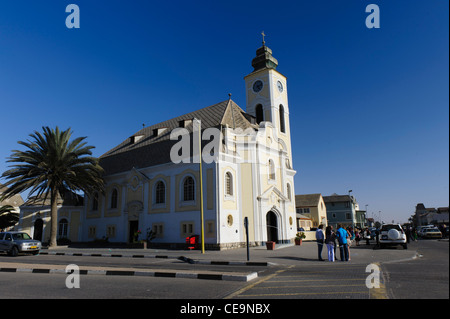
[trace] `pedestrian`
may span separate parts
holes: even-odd
[[[341,224],[338,224],[338,228],[336,234],[339,244],[341,261],[348,261],[349,256],[348,247],[348,241],[347,243],[348,234],[347,230],[343,228]]]
[[[355,230],[355,238],[356,246],[359,246],[360,238],[360,231],[357,227]]]
[[[350,227],[348,228],[347,229],[347,242],[348,254],[348,258],[349,262],[351,260],[350,251],[351,250],[350,248],[353,242],[353,236],[351,232],[352,232],[351,227]]]
[[[331,225],[329,226],[326,227],[325,237],[326,235],[325,244],[327,245],[328,259],[329,261],[334,262],[335,260],[335,250],[336,240],[336,236],[333,230],[333,228]]]
[[[366,238],[366,245],[370,245],[369,241],[370,239],[370,232],[368,228],[365,228],[364,235],[365,240]]]
[[[324,261],[321,256],[324,243],[324,241],[323,224],[321,224],[316,231],[316,240],[318,247],[318,260],[320,261]]]
[[[350,226],[348,230],[349,230],[350,236],[351,241],[353,242],[355,238],[355,233],[353,227]]]
[[[411,231],[411,227],[410,226],[406,226],[406,233],[407,243],[410,243],[411,233],[412,235]]]
[[[418,240],[418,235],[417,230],[414,226],[413,231],[413,240],[416,241]]]

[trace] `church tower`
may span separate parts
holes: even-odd
[[[291,140],[289,118],[289,111],[287,91],[287,78],[277,71],[278,61],[272,55],[272,50],[265,45],[263,32],[262,46],[256,50],[256,56],[252,61],[253,71],[244,78],[246,86],[246,113],[255,117],[258,125],[255,152],[255,162],[252,167],[253,176],[252,187],[256,199],[254,213],[254,224],[255,242],[269,242],[288,243],[295,237],[296,229],[294,176],[296,172],[292,166]]]
[[[291,156],[290,130],[289,119],[289,111],[287,91],[287,81],[286,77],[277,71],[278,61],[272,55],[272,50],[265,45],[264,36],[264,32],[262,32],[263,37],[262,46],[256,50],[256,57],[252,60],[253,72],[244,77],[246,85],[246,112],[256,117],[256,122],[259,124],[264,121],[271,122],[278,132],[278,138],[282,140],[286,146],[285,150],[289,155],[290,160],[292,160]]]

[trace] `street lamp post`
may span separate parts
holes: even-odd
[[[370,205],[366,204],[365,207],[365,220],[367,220],[368,212],[368,206]],[[364,224],[363,226],[365,226]]]

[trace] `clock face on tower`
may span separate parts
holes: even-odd
[[[281,82],[279,81],[278,80],[277,85],[278,89],[280,93],[283,92],[283,86]]]
[[[254,82],[253,86],[253,90],[254,92],[258,92],[261,91],[262,87],[263,89],[263,82],[260,80],[258,80]]]

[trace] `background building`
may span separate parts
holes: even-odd
[[[335,193],[332,195],[323,197],[326,207],[327,212],[328,224],[336,228],[338,224],[340,224],[345,227],[352,226],[354,228],[357,222],[356,215],[356,211],[359,210],[359,206],[354,196],[346,195],[339,195]]]
[[[39,197],[35,196],[29,197],[25,203],[20,208],[20,219],[18,227],[21,231],[25,231],[33,238],[44,242],[48,242],[50,238],[51,220],[51,215],[50,196],[47,198],[43,195]],[[68,192],[62,195],[64,196],[58,198],[57,202],[58,206],[58,231],[57,238],[59,242],[67,243],[70,242],[78,242],[82,241],[82,220],[84,212],[84,208],[83,197],[74,193]]]
[[[436,225],[444,225],[442,224],[449,225],[449,207],[430,208],[426,208],[423,203],[417,203],[413,218],[415,226],[423,226],[431,224]]]
[[[321,194],[308,194],[304,195],[296,195],[295,197],[297,218],[298,222],[298,227],[302,227],[301,222],[304,217],[311,219],[311,227],[315,228],[322,224],[323,224],[325,229],[328,224],[327,219],[327,212],[325,203]]]

